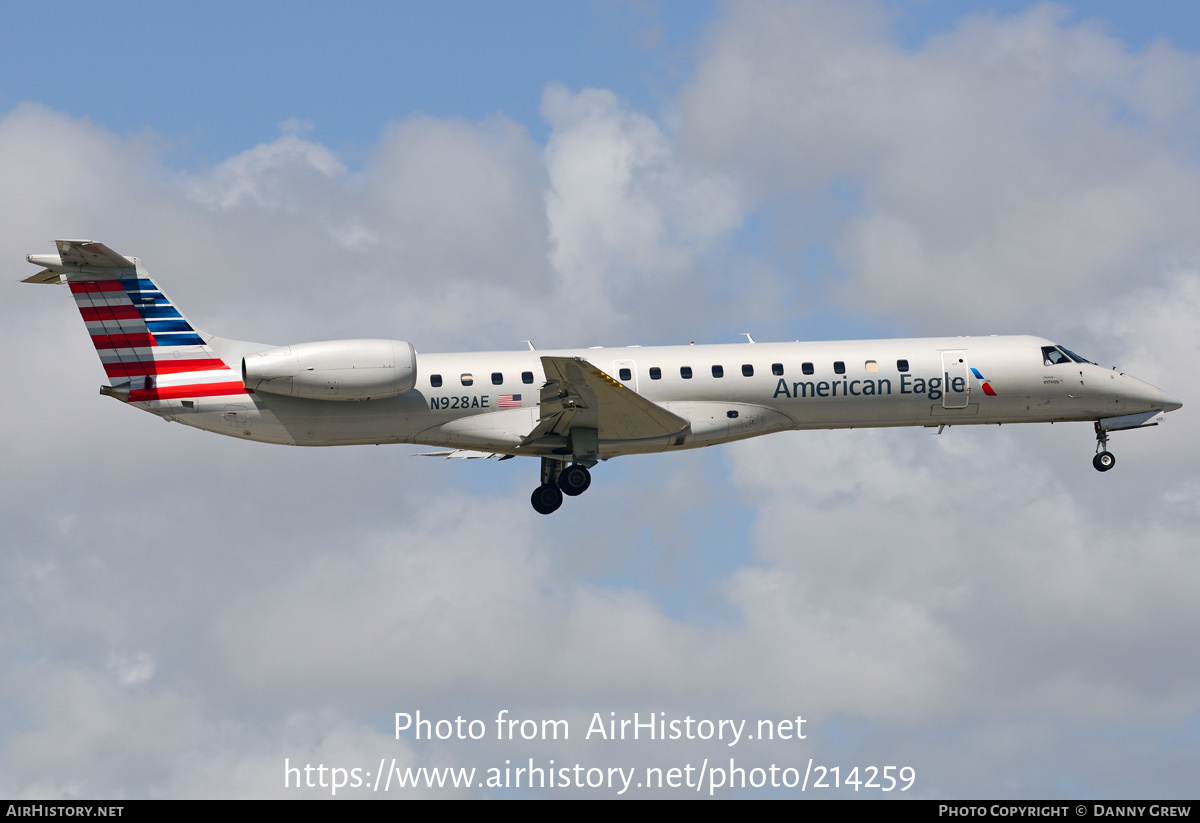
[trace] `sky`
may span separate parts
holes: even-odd
[[[1200,761],[1200,603],[1197,393],[1182,372],[1200,357],[1200,26],[1185,3],[762,2],[746,3],[281,4],[6,3],[0,14],[0,257],[10,263],[0,302],[16,388],[1,411],[0,796],[31,798],[332,797],[358,797],[666,797],[1193,798]],[[412,447],[291,448],[240,442],[157,420],[96,394],[105,377],[66,291],[19,284],[56,238],[91,238],[141,260],[192,321],[209,332],[276,345],[346,337],[407,339],[421,352],[683,343],[985,334],[1038,334],[1163,388],[1185,403],[1161,427],[1113,435],[1114,472],[1094,472],[1089,424],[793,432],[687,453],[623,458],[597,466],[590,491],[547,518],[529,508],[536,462],[429,460]],[[471,785],[374,790],[380,769],[477,769]],[[695,770],[713,764],[702,786],[620,788],[627,770]],[[656,717],[679,739],[604,739],[597,726]],[[554,786],[516,785],[516,767],[569,769]],[[816,769],[828,785],[799,789],[795,777]]]

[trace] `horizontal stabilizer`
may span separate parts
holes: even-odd
[[[27,261],[35,265],[43,266],[45,270],[21,282],[40,283],[63,282],[64,278],[50,276],[59,274],[82,273],[110,277],[117,277],[127,273],[132,274],[136,267],[136,261],[121,255],[101,243],[85,240],[57,240],[58,254],[27,254]]]
[[[63,281],[63,277],[60,273],[47,268],[32,276],[20,281],[24,283],[43,284],[59,284]]]
[[[117,253],[103,244],[98,242],[81,240],[57,240],[56,244],[63,265],[67,267],[89,267],[118,269],[125,268],[130,268],[135,265],[133,261]]]

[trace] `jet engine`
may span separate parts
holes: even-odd
[[[312,399],[358,401],[396,396],[408,392],[414,387],[417,376],[414,347],[407,342],[392,340],[338,340],[306,343],[274,348],[246,356],[242,361],[243,383],[249,390]]]

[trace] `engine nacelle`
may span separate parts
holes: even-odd
[[[312,399],[358,401],[396,396],[408,392],[414,387],[417,376],[414,347],[407,342],[392,340],[340,340],[307,343],[274,348],[244,357],[242,361],[243,384],[250,390]]]

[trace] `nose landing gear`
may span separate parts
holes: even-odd
[[[1094,425],[1096,433],[1097,443],[1096,447],[1097,451],[1092,462],[1094,467],[1097,471],[1104,472],[1111,470],[1115,465],[1115,457],[1111,452],[1107,451],[1108,437],[1108,430],[1101,425],[1099,420]]]
[[[532,507],[540,514],[549,514],[561,507],[564,494],[570,496],[578,496],[588,489],[591,482],[590,472],[586,465],[578,463],[567,466],[559,459],[542,457],[541,485],[534,490],[531,497]]]

